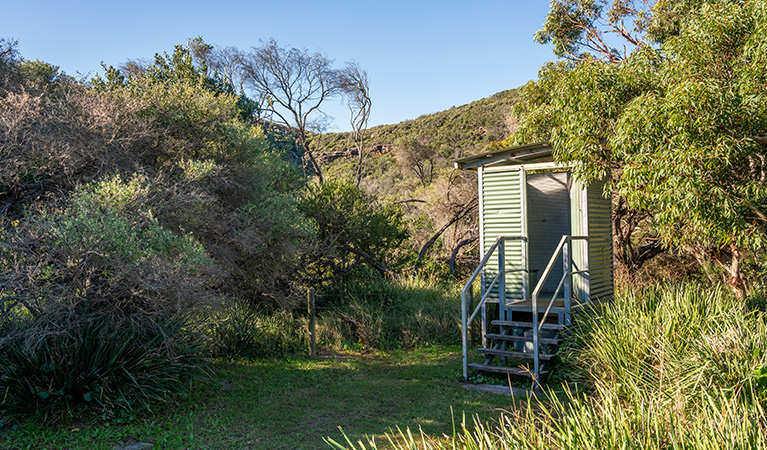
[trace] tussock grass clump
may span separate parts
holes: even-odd
[[[305,351],[308,347],[307,330],[308,321],[305,316],[286,310],[268,312],[247,302],[235,301],[230,304],[214,312],[207,318],[208,340],[212,355],[221,359],[257,358]]]
[[[151,328],[145,323],[116,323],[102,318],[88,317],[84,318],[74,317],[61,310],[62,315],[52,315],[1,324],[0,333],[4,336],[0,343],[0,391],[3,395],[0,405],[0,415],[5,419],[18,419],[37,416],[46,421],[60,421],[67,418],[80,418],[84,407],[107,418],[150,408],[152,403],[166,401],[185,392],[185,382],[195,379],[208,379],[209,363],[202,346],[189,336],[185,321],[175,320],[156,321]]]
[[[572,377],[578,384],[590,390],[614,390],[621,400],[637,402],[660,398],[674,399],[675,407],[686,408],[691,402],[698,402],[697,394],[701,392],[721,391],[733,396],[740,396],[757,381],[759,371],[767,365],[767,315],[749,306],[759,303],[735,298],[719,287],[678,286],[674,287],[652,287],[636,291],[623,289],[618,300],[595,311],[589,317],[581,317],[572,330],[567,350],[562,353],[564,362],[572,369]]]
[[[325,297],[325,308],[320,307],[318,332],[321,341],[332,348],[352,344],[366,348],[386,349],[411,348],[430,343],[441,342],[457,342],[460,309],[456,307],[458,295],[455,288],[430,278],[404,277],[394,281],[372,278],[361,284],[349,284]]]

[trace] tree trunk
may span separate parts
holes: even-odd
[[[475,209],[478,205],[478,197],[475,197],[460,210],[455,213],[452,218],[431,237],[422,248],[414,265],[414,272],[417,274],[420,268],[421,263],[430,248],[445,231],[452,225],[465,217]]]
[[[728,270],[729,276],[727,281],[730,288],[737,298],[743,298],[746,294],[746,288],[745,277],[741,265],[742,255],[740,250],[734,243],[730,245],[731,259]]]
[[[476,241],[478,238],[475,234],[475,236],[470,237],[459,242],[453,250],[450,258],[449,265],[449,273],[454,276],[455,270],[455,261],[460,250],[464,246]]]

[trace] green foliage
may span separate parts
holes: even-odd
[[[235,301],[214,312],[208,318],[208,334],[212,356],[224,359],[249,359],[296,353],[304,350],[308,346],[306,336],[307,321],[285,310],[270,312],[266,312],[261,308],[255,307],[249,302]]]
[[[317,315],[316,324],[317,340],[320,351],[371,350],[388,350],[426,347],[443,343],[456,344],[459,311],[453,307],[457,294],[455,285],[446,285],[431,279],[415,278],[388,280],[373,274],[344,283],[339,283],[332,290],[316,295]],[[249,359],[306,352],[309,343],[307,309],[270,311],[248,302],[232,301],[212,312],[206,319],[208,341],[213,355],[223,359]]]
[[[387,449],[544,449],[687,448],[692,449],[767,448],[767,414],[762,386],[766,355],[767,317],[764,312],[746,309],[743,302],[720,289],[698,286],[675,287],[657,287],[635,292],[621,291],[613,304],[603,305],[591,313],[578,316],[569,338],[568,363],[573,365],[581,393],[571,386],[558,391],[546,391],[506,412],[495,427],[478,421],[469,427],[464,419],[452,435],[441,438],[400,429],[387,435]],[[356,442],[348,439],[344,444],[328,439],[333,449],[376,449],[381,443],[373,439]]]
[[[33,61],[23,61],[19,67],[21,75],[26,81],[43,88],[46,88],[65,76],[59,71],[59,66],[37,60]]]
[[[766,9],[767,3],[755,2],[747,6],[735,3],[705,5],[685,25],[678,36],[668,40],[662,50],[666,57],[661,64],[657,89],[639,96],[627,105],[610,143],[616,153],[625,163],[620,188],[631,202],[656,210],[655,221],[666,230],[666,235],[690,245],[692,239],[710,247],[731,244],[759,252],[764,242],[764,222],[760,217],[767,206],[767,190],[764,185],[761,162],[764,146],[752,137],[767,135],[767,93],[763,86],[755,88],[752,78],[767,75],[764,64],[749,56],[767,44],[767,37],[758,32],[767,22],[767,15],[757,13]],[[685,233],[674,233],[681,223]]]
[[[192,39],[185,45],[176,45],[171,56],[166,51],[162,54],[156,53],[154,57],[154,63],[138,74],[126,74],[112,66],[108,67],[102,64],[105,79],[97,74],[91,81],[94,88],[100,92],[113,89],[129,88],[135,92],[152,87],[162,86],[168,88],[183,86],[189,87],[199,92],[203,91],[214,96],[222,95],[236,99],[235,104],[237,115],[240,120],[252,122],[260,113],[259,103],[249,98],[243,92],[237,95],[233,86],[217,73],[210,74],[208,68],[206,59],[212,49],[210,45],[205,43],[200,36]]]
[[[300,171],[287,161],[283,152],[270,148],[260,128],[243,119],[237,104],[243,100],[201,79],[205,72],[182,48],[170,56],[158,57],[151,73],[127,75],[108,69],[105,81],[94,80],[93,89],[57,75],[54,67],[36,63],[4,80],[16,83],[0,94],[0,133],[7,137],[0,142],[0,286],[0,322],[6,323],[0,345],[9,344],[8,367],[22,367],[28,374],[3,375],[6,382],[24,387],[26,376],[40,386],[32,395],[48,395],[50,402],[29,403],[30,408],[49,411],[53,418],[96,402],[76,377],[87,369],[115,380],[100,394],[98,408],[109,414],[141,404],[166,401],[189,375],[207,367],[205,359],[195,359],[203,338],[191,334],[187,317],[198,317],[225,298],[238,297],[251,304],[286,305],[298,264],[298,254],[312,233],[296,207],[296,193],[306,183]],[[55,382],[45,382],[48,360],[73,362],[56,366]],[[48,85],[30,92],[32,72]],[[145,367],[147,377],[157,377],[155,386],[141,377]],[[136,378],[136,383],[121,382],[117,375]],[[93,344],[94,332],[101,340]]]
[[[203,267],[212,263],[203,246],[190,235],[177,236],[162,227],[147,208],[149,188],[146,182],[136,177],[124,183],[118,175],[86,186],[72,194],[72,202],[61,214],[52,216],[46,227],[48,235],[43,248],[48,251],[81,252],[85,253],[98,249],[113,258],[122,259],[126,265],[135,265],[158,258],[163,258],[196,273],[196,268]]]
[[[35,311],[46,311],[58,302],[66,302],[75,310],[92,313],[96,311],[121,316],[139,311],[173,315],[196,304],[186,295],[196,295],[198,300],[205,298],[206,269],[213,264],[201,244],[191,235],[176,235],[163,228],[146,208],[149,192],[147,185],[138,177],[124,183],[118,175],[83,187],[75,191],[69,204],[61,209],[42,208],[36,213],[30,212],[23,223],[18,223],[11,232],[0,235],[0,265],[3,284]]]
[[[206,302],[208,277],[204,272],[212,263],[205,249],[190,235],[178,236],[163,228],[146,208],[151,192],[145,180],[137,177],[125,182],[117,175],[75,190],[68,204],[60,209],[50,207],[28,212],[24,222],[15,222],[13,231],[0,234],[0,269],[3,287],[3,314],[0,318],[0,388],[4,394],[0,412],[4,417],[17,419],[39,414],[54,421],[69,416],[78,416],[81,408],[91,408],[105,417],[149,407],[151,403],[166,401],[185,390],[185,381],[205,375],[208,362],[201,356],[202,348],[189,333],[189,321],[183,317]]]
[[[581,318],[573,330],[563,359],[575,368],[571,375],[583,386],[595,388],[611,385],[617,398],[635,403],[652,398],[674,398],[694,402],[698,401],[697,393],[711,391],[737,396],[755,383],[755,376],[767,363],[763,350],[767,344],[767,318],[763,311],[749,310],[743,301],[723,292],[721,288],[688,287],[652,287],[634,292],[622,292],[620,301],[605,306],[593,315]],[[676,404],[681,408],[692,405]]]
[[[406,261],[412,267],[427,243],[432,243],[418,264],[433,269],[430,273],[448,273],[449,261],[457,246],[468,239],[469,245],[462,245],[457,254],[458,272],[476,264],[476,240],[477,232],[475,206],[477,199],[476,178],[471,172],[453,170],[451,159],[476,153],[486,149],[515,129],[517,125],[511,113],[511,106],[519,100],[517,90],[508,90],[472,103],[397,124],[373,127],[366,133],[364,171],[360,188],[369,195],[400,207],[406,220],[410,237],[404,246],[410,255]],[[327,179],[353,180],[357,158],[346,156],[335,160],[322,167]],[[326,134],[312,142],[317,151],[347,151],[349,137],[348,133]],[[435,241],[430,240],[437,233],[441,233]]]
[[[414,277],[389,282],[373,275],[358,281],[352,281],[341,285],[318,298],[318,303],[328,309],[324,314],[321,310],[318,330],[320,342],[335,347],[353,344],[365,349],[394,349],[426,346],[438,343],[455,343],[457,336],[455,331],[459,321],[459,311],[453,306],[458,294],[455,285],[446,285],[434,279]]]
[[[519,100],[517,90],[507,90],[495,94],[487,98],[465,105],[454,107],[448,110],[422,116],[418,118],[391,125],[383,125],[370,128],[366,133],[365,147],[369,149],[394,143],[404,140],[414,140],[421,139],[423,143],[436,149],[442,158],[456,158],[476,153],[494,141],[502,139],[516,127],[509,108]],[[333,133],[322,136],[322,149],[329,151],[345,150],[348,140],[348,133]]]
[[[690,249],[701,259],[707,258],[725,267],[734,290],[742,293],[747,288],[742,266],[748,252],[757,256],[762,251],[765,238],[765,212],[766,204],[764,149],[767,132],[767,93],[759,80],[766,76],[763,54],[767,39],[763,31],[767,18],[765,2],[683,2],[686,15],[680,19],[664,1],[655,6],[653,24],[661,27],[660,19],[679,24],[674,33],[665,34],[658,47],[641,46],[623,61],[610,63],[587,57],[578,62],[549,63],[541,71],[540,80],[523,88],[524,101],[517,110],[521,118],[521,128],[514,138],[516,143],[548,140],[556,150],[555,156],[559,161],[576,162],[577,175],[590,180],[613,176],[612,187],[635,208],[652,213],[654,226],[667,246]]]
[[[407,236],[401,210],[393,205],[380,205],[349,181],[339,181],[335,180],[309,187],[298,205],[299,210],[308,218],[315,230],[317,238],[316,246],[306,259],[305,264],[307,275],[314,284],[334,280],[340,280],[348,276],[357,264],[362,263],[380,271],[387,272],[387,268],[381,265],[396,262],[394,252]]]

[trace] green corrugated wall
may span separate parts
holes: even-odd
[[[570,196],[571,220],[571,236],[588,236],[588,223],[584,214],[584,210],[587,206],[584,197],[584,188],[582,183],[577,180],[573,179],[571,183]],[[582,270],[588,267],[588,242],[581,240],[572,240],[572,251],[573,271],[577,271]],[[589,274],[573,275],[572,284],[573,293],[582,303],[588,301],[589,296],[588,292]]]
[[[482,193],[481,225],[483,230],[482,255],[486,253],[499,236],[523,236],[522,214],[523,216],[521,184],[521,173],[520,169],[490,170],[484,169],[482,173],[481,183]],[[522,250],[520,241],[507,241],[505,255],[506,271],[522,268]],[[506,273],[506,288],[507,296],[514,298],[521,298],[521,289],[522,273]],[[497,274],[498,260],[495,253],[487,265],[485,273],[487,286]]]
[[[592,301],[600,301],[611,300],[614,294],[613,279],[612,217],[612,202],[610,198],[605,198],[603,194],[604,182],[599,182],[588,185],[588,219],[590,242],[589,248],[590,280],[590,296]]]

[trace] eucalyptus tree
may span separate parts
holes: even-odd
[[[513,140],[520,143],[547,139],[554,145],[557,160],[576,162],[576,175],[591,180],[611,176],[611,185],[633,209],[649,211],[663,245],[688,251],[706,265],[717,266],[733,291],[742,296],[767,270],[762,259],[767,232],[767,31],[767,0],[700,0],[696,1],[660,2],[633,16],[642,34],[634,51],[625,55],[577,53],[579,49],[588,49],[589,32],[555,33],[545,26],[539,37],[550,40],[565,60],[547,64],[540,70],[539,80],[523,88],[524,101],[519,106],[521,125]],[[592,18],[610,5],[605,1],[571,1],[554,3],[591,6]],[[615,1],[612,5],[633,3]]]
[[[370,115],[372,103],[370,95],[369,81],[367,72],[363,69],[355,62],[349,62],[339,73],[339,83],[341,90],[346,98],[350,113],[350,123],[352,130],[349,136],[350,140],[354,142],[358,155],[354,178],[355,186],[359,187],[362,178],[364,157],[364,145],[365,133]]]

